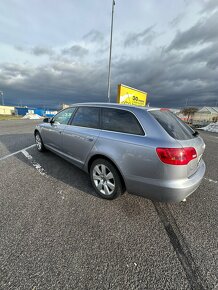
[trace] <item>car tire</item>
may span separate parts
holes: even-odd
[[[41,136],[39,132],[36,132],[35,135],[35,139],[36,147],[39,152],[44,152],[46,149],[43,143]]]
[[[122,185],[121,178],[119,173],[115,166],[110,162],[104,159],[95,159],[91,165],[90,170],[90,178],[93,186],[98,195],[105,199],[113,199],[117,197],[123,193],[124,192],[124,188]]]

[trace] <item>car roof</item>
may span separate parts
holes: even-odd
[[[130,105],[124,104],[113,103],[99,102],[87,102],[85,103],[77,103],[70,105],[70,107],[77,106],[90,106],[107,107],[113,108],[128,109],[132,110],[136,109],[145,110],[147,111],[155,109],[159,109],[160,108],[147,107],[149,106],[142,107]]]

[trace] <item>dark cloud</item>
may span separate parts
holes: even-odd
[[[218,84],[217,79],[218,71],[218,67],[210,64],[213,59],[217,59],[217,45],[214,44],[196,54],[186,53],[182,53],[179,51],[170,51],[158,49],[150,55],[146,57],[123,59],[117,59],[113,61],[112,70],[112,100],[115,100],[118,84],[123,83],[128,85],[148,92],[148,100],[152,106],[177,107],[181,107],[185,105],[185,101],[188,97],[190,105],[215,105],[218,97]],[[78,62],[74,63],[70,62],[54,61],[47,65],[36,67],[31,67],[28,65],[19,66],[15,64],[5,64],[1,66],[0,75],[0,86],[4,93],[8,104],[16,104],[17,100],[22,100],[23,104],[39,106],[47,106],[54,107],[61,103],[71,103],[89,101],[107,101],[107,73],[108,67],[107,58],[103,61],[98,63],[84,63]]]
[[[209,0],[205,2],[204,5],[203,9],[200,11],[203,13],[207,13],[213,11],[218,10],[218,1],[216,0]]]
[[[182,61],[184,61],[188,63],[190,62],[193,63],[204,63],[209,67],[212,69],[214,69],[218,68],[218,42],[216,42],[202,49],[197,52],[193,52],[186,54]]]
[[[176,35],[169,48],[161,48],[153,49],[151,53],[133,57],[129,56],[113,58],[112,67],[112,100],[116,100],[117,84],[122,83],[148,92],[148,100],[152,106],[175,107],[184,107],[187,97],[191,106],[214,106],[218,98],[218,42],[216,30],[218,26],[218,12],[213,12],[208,16],[203,18],[190,28]],[[107,88],[108,58],[100,57],[97,62],[81,60],[88,52],[88,48],[78,45],[74,45],[62,50],[60,54],[54,54],[49,59],[49,63],[41,66],[32,66],[28,64],[21,65],[10,63],[2,63],[0,69],[0,87],[4,92],[6,103],[12,105],[22,101],[23,104],[35,106],[46,106],[55,107],[62,103],[71,103],[89,101],[107,101]],[[125,46],[141,44],[152,41],[153,25],[143,31],[129,35],[124,42]],[[94,33],[89,32],[86,37],[94,37]],[[192,47],[191,51],[183,49]]]
[[[34,47],[30,50],[32,54],[34,54],[36,56],[40,56],[44,55],[51,56],[55,53],[54,52],[51,48],[36,46]]]
[[[218,23],[218,12],[216,12],[211,15],[203,18],[188,30],[182,32],[178,32],[176,36],[172,42],[169,47],[169,51],[171,49],[176,49],[178,50],[185,49],[191,46],[201,44],[213,42],[218,40],[218,35],[217,31]]]
[[[89,53],[88,49],[83,47],[79,45],[74,45],[68,48],[63,49],[62,51],[62,55],[66,55],[74,57],[83,57]]]
[[[98,43],[102,43],[104,41],[104,37],[103,33],[99,32],[101,31],[95,30],[91,30],[91,31],[84,35],[83,38],[85,40],[87,40],[91,42]]]
[[[180,13],[179,15],[172,19],[173,20],[169,22],[171,23],[169,23],[171,27],[176,27],[179,23],[180,25],[180,23],[183,19],[185,15],[185,13]]]
[[[0,75],[0,77],[5,76],[10,83],[10,78],[15,77],[25,77],[30,76],[33,70],[30,66],[26,65],[22,65],[14,63],[3,63],[5,64],[1,64]]]
[[[21,46],[14,46],[15,49],[22,52],[25,51],[27,50],[23,47]]]
[[[44,55],[49,56],[53,56],[55,53],[52,48],[45,47],[41,46],[35,46],[31,48],[20,46],[15,46],[14,48],[19,51],[22,52],[24,52],[32,54],[36,56],[42,56]]]
[[[152,25],[141,32],[135,33],[130,33],[126,38],[124,42],[124,46],[127,47],[137,45],[143,45],[151,44],[154,39],[156,36],[156,34],[153,29],[154,27],[154,25]]]
[[[59,104],[65,102],[70,103],[77,102],[81,102],[89,100],[95,101],[104,100],[104,94],[106,99],[106,82],[107,78],[106,71],[101,66],[91,65],[87,65],[85,66],[79,63],[74,64],[70,63],[56,62],[46,66],[32,67],[26,65],[26,71],[24,66],[16,66],[16,64],[11,64],[10,68],[7,64],[1,66],[0,75],[0,88],[4,91],[6,102],[9,104],[17,104],[18,100],[27,105],[42,106],[46,105],[48,106],[55,107]]]
[[[21,101],[23,105],[56,107],[61,103],[71,103],[87,101],[107,101],[107,87],[109,43],[109,38],[110,10],[106,9],[100,17],[93,18],[93,14],[81,5],[80,9],[73,10],[72,1],[68,1],[71,5],[64,7],[60,4],[61,9],[51,9],[49,4],[46,10],[36,3],[37,11],[30,4],[29,13],[24,14],[22,9],[13,13],[13,19],[6,15],[11,11],[11,7],[5,9],[4,17],[1,27],[2,56],[0,68],[0,88],[4,93],[6,104],[16,104]],[[148,100],[152,106],[175,107],[184,106],[188,97],[190,105],[214,105],[218,99],[218,35],[217,31],[218,23],[218,0],[185,0],[185,5],[180,1],[174,10],[175,17],[172,21],[172,14],[167,12],[168,7],[164,7],[155,27],[151,21],[150,27],[143,26],[147,21],[141,17],[143,11],[132,10],[134,1],[129,1],[129,5],[120,6],[122,13],[116,20],[112,64],[112,101],[116,100],[117,84],[122,83],[148,92]],[[167,46],[166,42],[173,37],[175,31],[172,27],[176,27],[179,23],[182,30],[177,33],[168,48],[157,48],[158,45]],[[188,19],[192,23],[190,28],[184,22],[181,7],[188,16],[193,15],[196,20]],[[158,34],[171,19],[171,21],[171,25],[159,42]],[[148,12],[155,8],[155,6],[144,7]],[[130,33],[126,37],[122,38],[124,30]],[[90,31],[90,23],[98,29]],[[15,51],[9,47],[17,44]],[[138,24],[141,30],[133,30]],[[92,8],[96,11],[97,7],[92,3]],[[49,19],[46,26],[44,19]],[[64,21],[57,21],[60,17]],[[72,11],[76,12],[73,18]],[[82,37],[84,31],[88,32]],[[26,20],[21,18],[26,15]],[[76,1],[81,3],[86,1]]]

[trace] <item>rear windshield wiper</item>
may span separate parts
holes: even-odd
[[[195,137],[196,137],[200,134],[199,133],[198,131],[193,131],[195,132],[191,134]]]

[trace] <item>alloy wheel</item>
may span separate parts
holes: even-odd
[[[93,169],[93,180],[96,187],[102,194],[107,195],[112,195],[114,191],[115,187],[115,179],[113,175],[113,174],[108,167],[103,164],[97,164]]]

